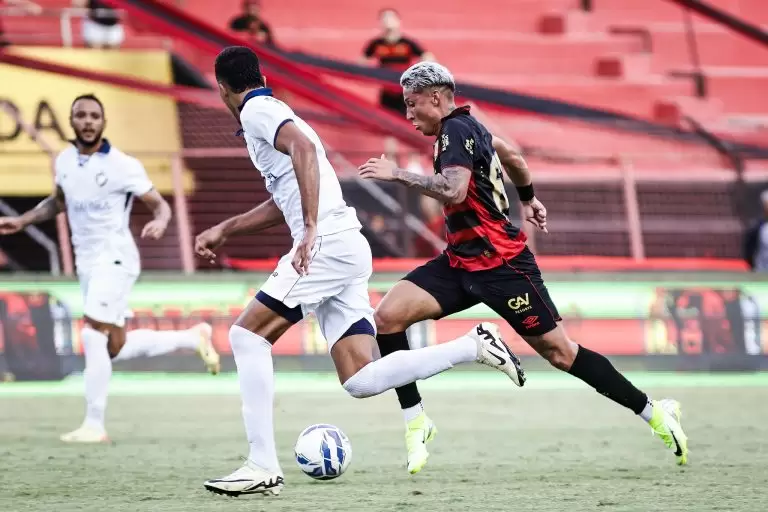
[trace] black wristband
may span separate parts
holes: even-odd
[[[533,185],[531,184],[526,186],[520,186],[516,187],[520,201],[524,202],[531,201],[534,197],[534,192]]]

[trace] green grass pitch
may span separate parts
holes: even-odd
[[[683,403],[683,422],[690,439],[690,466],[678,468],[672,455],[641,420],[567,376],[551,372],[532,372],[527,387],[519,389],[492,372],[462,372],[440,376],[422,385],[425,406],[441,431],[432,446],[429,465],[415,477],[405,471],[403,424],[394,393],[362,401],[347,397],[332,375],[279,374],[277,379],[276,434],[287,485],[280,496],[228,498],[208,494],[201,485],[205,479],[222,476],[237,468],[247,453],[235,376],[156,375],[115,374],[106,422],[112,445],[78,446],[61,444],[57,436],[78,426],[82,416],[81,379],[75,376],[62,383],[0,384],[0,510],[12,512],[199,511],[484,511],[763,511],[768,509],[768,375],[684,375],[635,373],[628,376],[655,397],[673,396]],[[292,458],[295,438],[305,426],[322,421],[337,425],[350,436],[354,455],[348,472],[336,481],[316,482],[301,474]]]

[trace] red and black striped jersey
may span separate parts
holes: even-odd
[[[439,173],[449,167],[462,167],[472,171],[466,198],[461,204],[444,206],[448,245],[446,252],[451,266],[472,271],[494,268],[515,257],[525,248],[526,235],[509,220],[509,202],[504,187],[502,165],[492,145],[492,136],[484,126],[470,114],[470,108],[466,106],[456,109],[442,120],[441,130],[435,143],[434,172]]]

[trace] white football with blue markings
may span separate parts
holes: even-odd
[[[346,435],[337,427],[327,424],[317,424],[308,427],[300,434],[295,446],[295,458],[301,470],[306,474],[314,479],[321,480],[330,480],[341,476],[349,466],[352,455],[351,443]]]

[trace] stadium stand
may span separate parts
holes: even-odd
[[[677,78],[675,72],[690,71],[691,57],[686,31],[686,11],[666,0],[602,0],[594,3],[594,10],[584,14],[578,0],[515,1],[479,0],[468,4],[459,0],[426,0],[415,10],[409,2],[395,0],[386,4],[402,11],[407,30],[433,51],[462,80],[604,108],[649,118],[659,115],[663,121],[677,121],[681,114],[698,116],[727,132],[729,118],[764,115],[767,104],[755,94],[765,87],[767,78],[758,68],[768,66],[768,52],[726,28],[694,15],[692,19],[698,54],[712,97],[695,101],[691,79]],[[277,28],[279,43],[285,47],[351,61],[359,58],[362,42],[374,33],[376,12],[383,4],[348,0],[313,5],[296,0],[264,3],[264,15]],[[236,11],[237,0],[212,4],[199,0],[185,1],[185,10],[224,28],[228,14]],[[765,14],[758,1],[718,0],[713,5],[759,23]]]
[[[764,123],[767,104],[758,92],[764,89],[768,52],[726,28],[692,16],[702,70],[707,78],[708,98],[696,98],[683,9],[665,0],[601,0],[585,13],[577,0],[476,0],[468,17],[467,2],[426,0],[417,11],[405,1],[386,2],[402,12],[406,30],[425,44],[463,81],[604,110],[668,126],[689,128],[683,119],[688,115],[719,135],[755,144],[768,144]],[[552,211],[553,233],[535,240],[541,254],[588,254],[631,257],[623,164],[629,162],[633,170],[645,252],[647,257],[737,257],[741,225],[730,162],[706,143],[623,130],[617,125],[559,118],[482,104],[478,110],[498,134],[515,139],[526,149],[542,183],[537,189]],[[306,52],[345,61],[356,61],[366,40],[375,33],[377,10],[385,4],[339,0],[325,5],[285,0],[264,2],[264,16],[273,27],[278,45],[286,50]],[[246,161],[238,156],[186,158],[186,165],[195,171],[198,187],[190,205],[194,225],[199,228],[257,201],[265,194]],[[312,121],[329,147],[350,163],[381,152],[381,134],[366,130],[308,99],[291,95],[290,102]],[[240,148],[226,111],[187,103],[178,103],[185,149]],[[174,39],[147,24],[128,18],[126,48],[166,43],[210,76],[212,54],[189,40]],[[239,1],[186,0],[181,4],[186,12],[218,29],[225,29],[228,20],[239,8]],[[288,239],[272,231],[262,237],[247,238],[232,248],[232,257],[271,257],[283,251]],[[30,34],[45,34],[51,42],[60,31],[59,19],[50,16],[45,24],[6,22],[6,31],[13,40],[34,42]],[[716,6],[759,23],[762,9],[758,1],[718,0]],[[377,84],[326,77],[322,79],[374,103]],[[746,162],[746,170],[753,180],[761,177],[765,167],[758,162]],[[70,4],[62,0],[42,0],[50,15]],[[115,1],[116,5],[146,3]],[[686,222],[671,222],[684,214]],[[74,25],[75,43],[80,30]]]

